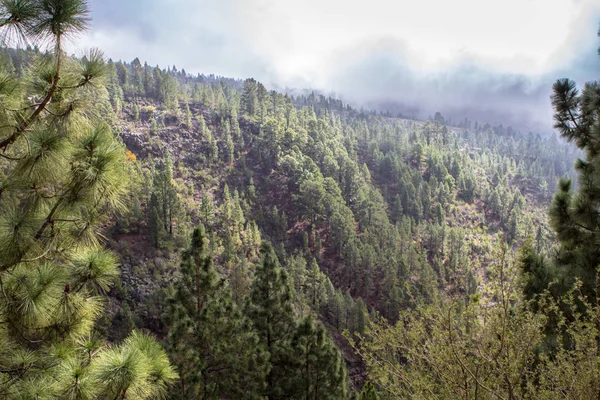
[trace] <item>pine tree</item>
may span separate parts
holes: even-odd
[[[145,61],[143,71],[143,82],[144,94],[149,97],[153,95],[153,89],[155,85],[153,81],[153,77],[151,67]]]
[[[241,139],[243,140],[240,129],[237,110],[236,108],[232,108],[231,113],[231,130],[234,138],[239,141]]]
[[[231,135],[232,134],[226,133],[225,136],[223,143],[223,151],[222,153],[224,157],[224,161],[227,163],[232,163],[234,160],[234,144]]]
[[[156,205],[159,213],[161,223],[165,232],[172,236],[174,232],[174,228],[182,212],[181,202],[176,190],[173,178],[173,165],[168,151],[165,157],[158,166],[153,178],[153,187],[152,194],[157,199],[154,204],[151,197],[150,205]],[[150,208],[150,217],[153,218],[153,210]]]
[[[294,372],[292,360],[293,356],[290,342],[297,328],[291,302],[291,291],[285,271],[279,266],[279,262],[272,247],[267,244],[263,244],[261,251],[263,255],[263,262],[256,267],[254,280],[252,284],[246,313],[252,320],[259,337],[260,344],[264,347],[269,356],[270,369],[266,377],[267,386],[264,395],[270,400],[288,397],[294,383]]]
[[[319,311],[321,304],[325,298],[325,276],[320,270],[319,266],[314,258],[310,261],[310,266],[306,270],[305,282],[304,283],[306,296],[312,308],[317,312]]]
[[[192,114],[189,107],[189,105],[186,101],[184,111],[184,121],[188,129],[191,129],[193,125],[192,124]]]
[[[210,135],[210,130],[207,126],[204,118],[202,114],[199,114],[197,117],[200,138],[204,138],[206,136]]]
[[[256,80],[251,78],[245,80],[240,104],[242,113],[250,117],[254,117],[259,107],[258,103],[257,84]]]
[[[600,131],[600,84],[596,82],[588,82],[580,95],[574,82],[568,79],[560,79],[553,86],[552,102],[555,112],[554,116],[555,127],[565,139],[576,144],[581,150],[585,151],[585,160],[578,159],[574,165],[578,174],[579,190],[573,191],[571,180],[561,179],[549,211],[550,225],[555,232],[559,247],[555,257],[549,261],[533,253],[533,249],[525,249],[523,260],[523,268],[527,283],[526,290],[528,295],[532,296],[549,287],[549,282],[558,281],[550,288],[554,295],[559,296],[569,291],[578,279],[582,284],[581,291],[591,304],[596,304],[599,295],[597,291],[597,269],[600,264],[600,248],[597,244],[600,240],[600,173]]]
[[[171,381],[177,376],[171,367],[165,351],[153,337],[134,331],[125,341],[122,346],[110,348],[94,357],[90,365],[91,372],[89,376],[85,376],[85,370],[73,360],[68,360],[70,369],[63,371],[65,375],[74,378],[76,383],[64,388],[58,398],[65,399],[86,399],[95,390],[105,394],[98,398],[125,399],[148,399],[165,398],[167,394],[167,388],[166,383]]]
[[[230,269],[229,280],[234,301],[238,304],[241,305],[246,297],[249,293],[251,281],[249,275],[249,266],[245,257],[243,257],[236,263],[231,263]]]
[[[118,78],[119,86],[120,84],[121,88],[126,88],[129,82],[129,78],[127,68],[121,61],[120,61],[116,63],[116,70]]]
[[[371,382],[367,382],[363,387],[363,388],[360,394],[359,400],[379,400],[379,397],[372,383]]]
[[[255,187],[253,178],[251,177],[249,181],[248,187],[247,190],[247,195],[251,203],[252,202],[256,200],[256,187]]]
[[[445,215],[441,204],[438,203],[437,207],[436,208],[436,218],[437,222],[440,226],[444,226],[445,224]]]
[[[157,122],[156,118],[152,118],[150,126],[150,133],[153,137],[154,136],[158,135],[159,131],[158,123]]]
[[[294,359],[297,370],[294,385],[295,398],[308,400],[335,399],[345,399],[347,394],[346,373],[344,362],[337,348],[328,336],[324,328],[308,317],[299,324],[297,331],[292,341],[291,345],[294,350]]]
[[[266,362],[250,320],[243,316],[232,298],[230,290],[214,268],[209,252],[203,226],[194,230],[190,249],[184,253],[180,269],[181,277],[176,284],[173,296],[169,299],[167,313],[165,319],[170,328],[168,340],[170,353],[179,370],[180,380],[175,397],[181,399],[256,398],[263,389]]]
[[[102,54],[95,49],[79,60],[70,59],[64,53],[63,40],[85,31],[88,21],[88,8],[85,0],[8,0],[0,2],[0,29],[4,38],[49,45],[48,53],[36,55],[26,74],[32,79],[21,79],[1,66],[0,161],[0,276],[0,397],[4,399],[44,398],[77,399],[133,398],[144,399],[165,396],[165,387],[176,378],[164,352],[153,338],[135,333],[121,345],[105,345],[93,337],[94,324],[103,311],[102,296],[111,286],[118,274],[116,257],[100,245],[100,232],[107,217],[119,210],[126,187],[125,149],[114,139],[113,131],[103,122],[102,110],[109,110],[108,94],[103,84],[107,69]]]
[[[164,231],[162,221],[160,214],[160,205],[156,193],[152,193],[151,196],[148,207],[148,222],[149,236],[150,242],[155,249],[159,249],[161,244],[162,234]]]
[[[206,193],[202,197],[200,208],[200,217],[203,225],[207,227],[209,231],[212,226],[214,218],[214,205],[212,201]]]
[[[134,104],[133,109],[133,117],[135,122],[139,122],[140,118],[140,108],[138,104]]]
[[[136,95],[144,96],[144,89],[142,71],[142,66],[140,60],[136,57],[130,64],[133,76],[132,82],[133,90]]]
[[[206,145],[207,153],[206,155],[209,162],[216,162],[219,156],[219,150],[217,140],[213,138],[212,134],[208,128],[206,128],[205,131]]]
[[[261,343],[269,355],[269,372],[266,377],[267,387],[263,395],[270,399],[339,399],[346,397],[346,372],[344,364],[335,345],[327,336],[323,327],[315,323],[310,316],[299,323],[292,307],[292,291],[289,285],[286,272],[280,267],[273,248],[267,244],[263,244],[261,251],[263,255],[263,262],[256,269],[247,306],[247,313],[253,321]]]

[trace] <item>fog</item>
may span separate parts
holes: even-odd
[[[352,104],[403,115],[410,118],[425,119],[439,111],[448,119],[458,123],[466,118],[472,121],[487,122],[494,124],[512,125],[518,129],[544,132],[552,129],[552,112],[550,104],[551,86],[556,79],[566,77],[573,79],[582,87],[585,82],[596,78],[600,69],[600,58],[598,54],[598,47],[595,43],[581,50],[582,56],[574,59],[567,65],[536,75],[495,71],[485,67],[475,58],[466,56],[444,70],[425,72],[409,68],[402,51],[402,46],[392,41],[383,41],[363,49],[350,58],[343,58],[344,62],[338,64],[338,72],[330,76],[330,88]]]
[[[92,29],[82,40],[84,46],[101,47],[108,57],[130,61],[136,57],[162,67],[174,65],[191,73],[213,74],[239,78],[254,77],[273,88],[306,88],[331,93],[358,107],[376,108],[417,118],[426,118],[438,111],[455,121],[466,118],[483,122],[511,124],[522,130],[551,130],[551,112],[549,97],[552,83],[558,78],[570,77],[581,83],[597,78],[600,66],[597,50],[600,41],[596,35],[600,21],[600,3],[596,0],[434,0],[410,1],[372,0],[368,2],[353,0],[164,0],[91,0]]]

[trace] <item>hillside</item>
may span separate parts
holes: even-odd
[[[362,334],[367,320],[377,312],[393,321],[400,311],[443,295],[470,298],[489,280],[486,266],[492,262],[498,240],[516,248],[529,236],[540,251],[546,251],[552,241],[544,212],[558,177],[571,174],[576,151],[559,140],[469,121],[470,128],[445,126],[439,121],[413,121],[356,111],[338,101],[320,96],[293,98],[267,90],[258,82],[187,76],[184,72],[153,69],[135,61],[131,64],[113,63],[109,90],[116,130],[135,159],[130,166],[134,178],[128,214],[119,217],[111,230],[110,246],[122,256],[123,284],[114,294],[113,308],[106,332],[114,339],[122,338],[135,325],[165,335],[166,327],[160,322],[168,286],[176,279],[179,255],[193,226],[203,223],[210,235],[210,246],[220,273],[226,276],[240,305],[247,294],[258,257],[261,239],[272,242],[282,265],[287,269],[294,290],[295,306],[301,314],[316,313],[344,349],[346,345],[340,335],[345,329]],[[150,199],[164,164],[169,164],[179,203],[168,228],[152,233]],[[355,383],[360,386],[364,378],[361,367],[352,367]]]
[[[34,48],[0,50],[0,98],[3,102],[0,172],[0,284],[4,297],[7,350],[0,357],[7,379],[0,395],[39,394],[50,376],[57,378],[46,398],[148,398],[349,399],[461,397],[476,397],[480,387],[493,397],[506,392],[540,393],[546,387],[542,378],[534,385],[523,376],[559,376],[595,333],[591,314],[594,282],[595,254],[584,249],[596,242],[594,164],[575,159],[595,156],[590,132],[595,120],[590,110],[575,115],[559,102],[577,95],[567,81],[555,84],[558,130],[578,148],[552,134],[540,135],[466,119],[452,127],[439,112],[424,122],[354,108],[334,98],[313,93],[295,96],[268,90],[258,81],[199,75],[132,62],[104,61],[99,51],[77,58]],[[574,265],[571,273],[557,272],[562,262]],[[589,93],[580,104],[595,105]],[[582,176],[576,185],[562,179]]]

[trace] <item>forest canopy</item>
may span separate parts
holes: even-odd
[[[592,398],[600,393],[598,353],[599,319],[597,284],[600,182],[600,90],[597,82],[587,82],[580,91],[569,78],[556,81],[551,99],[557,134],[541,135],[467,118],[454,123],[438,112],[424,122],[352,107],[337,98],[310,91],[300,95],[272,90],[253,78],[240,80],[151,66],[137,58],[130,62],[111,60],[96,48],[76,57],[65,53],[65,40],[75,41],[89,27],[91,15],[85,0],[0,0],[0,185],[0,398],[14,399],[227,399]]]

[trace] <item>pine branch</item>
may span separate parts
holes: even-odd
[[[60,36],[57,36],[56,51],[57,62],[56,63],[56,72],[51,87],[43,100],[32,114],[23,122],[19,125],[13,134],[0,142],[0,149],[4,151],[22,135],[38,118],[48,105],[57,89],[60,78],[61,62],[62,62],[61,51],[61,41]]]
[[[4,158],[11,161],[19,161],[25,158],[27,156],[17,157],[13,157],[6,155],[2,153],[0,153],[0,157]]]
[[[34,236],[34,240],[39,240],[47,226],[51,224],[55,213],[57,212],[59,206],[62,204],[63,198],[61,198],[56,202],[54,206],[51,210],[49,214],[46,218],[43,223]]]
[[[32,262],[37,261],[45,257],[51,250],[54,243],[54,239],[53,237],[47,248],[41,255],[31,259],[24,259],[19,262],[24,263],[28,263]]]

